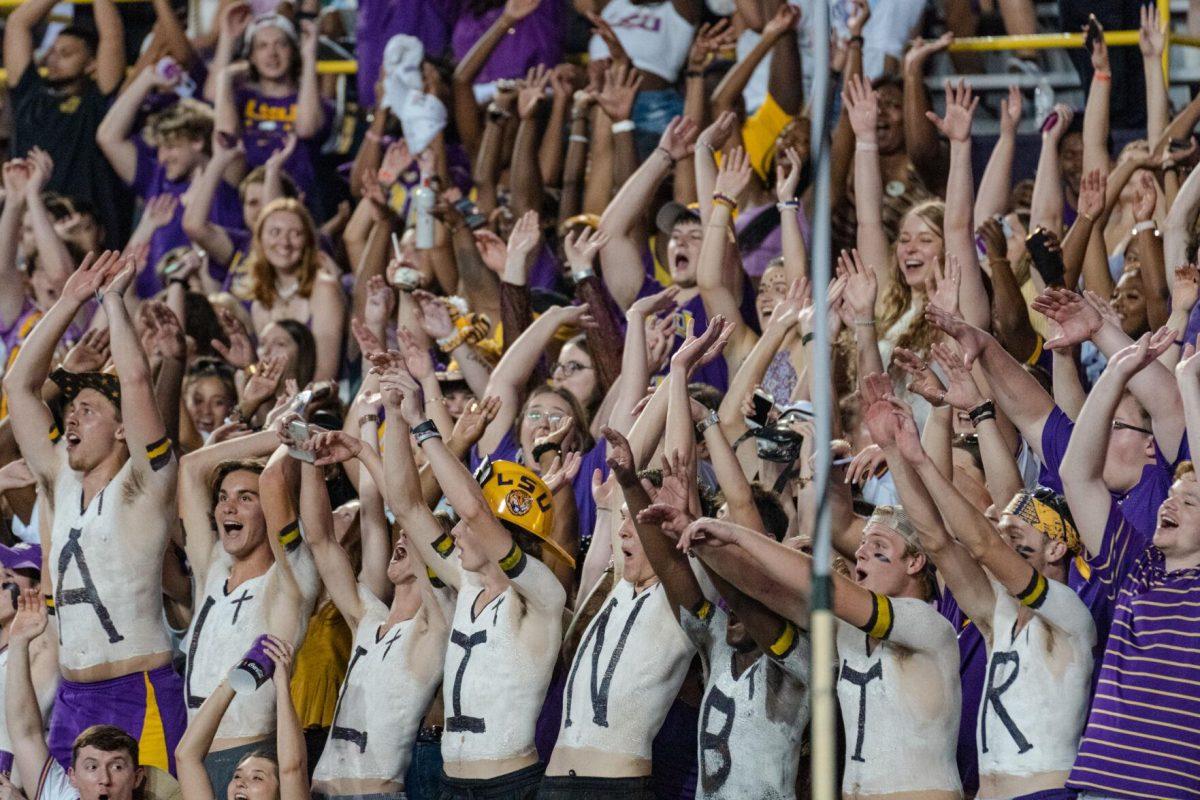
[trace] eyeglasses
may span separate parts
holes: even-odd
[[[528,421],[535,424],[545,420],[550,426],[557,426],[568,415],[559,411],[543,411],[539,409],[534,409],[526,412],[525,417]]]
[[[590,370],[594,367],[572,360],[563,362],[559,362],[555,364],[554,371],[556,374],[561,371],[567,378],[581,370]]]
[[[1117,420],[1113,420],[1111,427],[1112,431],[1123,430],[1130,430],[1152,436],[1154,435],[1152,431],[1145,428],[1134,425]]]

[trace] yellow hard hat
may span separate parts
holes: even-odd
[[[548,548],[574,567],[574,559],[559,545],[550,538],[553,527],[554,513],[552,495],[546,484],[536,473],[522,465],[511,461],[484,459],[476,470],[475,477],[492,512],[497,518],[510,523],[540,540]]]

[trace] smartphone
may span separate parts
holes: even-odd
[[[309,437],[309,425],[301,420],[294,420],[288,423],[288,432],[293,441],[297,443],[306,441]],[[295,459],[311,463],[315,460],[315,455],[311,452],[294,447],[289,447],[289,455]]]
[[[752,398],[753,408],[753,415],[744,419],[748,425],[755,427],[761,427],[766,425],[768,421],[770,412],[774,405],[773,395],[760,388],[755,390]]]
[[[1181,151],[1185,151],[1191,148],[1192,144],[1192,139],[1183,139],[1171,138],[1169,142],[1169,149],[1174,152]]]
[[[1057,124],[1058,118],[1058,112],[1052,111],[1046,117],[1041,126],[1041,132],[1045,133],[1052,129]]]
[[[1095,46],[1103,37],[1103,33],[1097,20],[1094,15],[1090,15],[1086,26],[1085,41],[1085,48],[1090,52],[1094,52]]]

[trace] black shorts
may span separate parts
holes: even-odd
[[[629,778],[608,778],[567,775],[569,776],[548,776],[543,779],[540,790],[537,795],[538,800],[655,800],[655,795],[652,790],[652,780],[650,776]]]
[[[439,800],[535,800],[545,767],[540,762],[517,771],[489,779],[473,779],[453,778],[442,772]]]

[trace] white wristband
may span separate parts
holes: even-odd
[[[635,130],[636,126],[633,120],[628,119],[613,123],[611,126],[611,131],[614,135],[627,132],[631,132]]]
[[[1144,231],[1151,230],[1156,230],[1156,223],[1152,220],[1148,220],[1135,224],[1132,230],[1132,235],[1135,236]]]
[[[858,141],[856,144],[856,150],[865,151],[878,151],[878,146],[876,142],[870,142]]]

